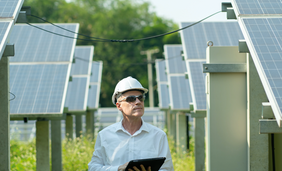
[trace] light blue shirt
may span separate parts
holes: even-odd
[[[173,167],[172,160],[167,139],[165,132],[158,128],[152,125],[147,123],[142,120],[142,124],[141,128],[132,135],[127,131],[126,131],[122,125],[122,121],[118,122],[105,128],[101,131],[98,134],[92,158],[88,165],[89,171],[117,171],[119,166],[124,164],[129,161],[135,159],[140,159],[158,157],[166,157],[166,159],[160,170],[163,171],[174,171]]]

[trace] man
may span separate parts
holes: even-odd
[[[144,113],[144,106],[145,94],[149,91],[141,85],[139,81],[132,77],[128,77],[123,79],[116,85],[115,90],[112,96],[112,101],[115,106],[116,104],[117,109],[121,111],[123,115],[123,119],[119,122],[109,126],[100,131],[97,137],[95,147],[92,158],[88,166],[90,171],[102,171],[106,170],[113,171],[124,171],[129,161],[135,159],[139,159],[159,157],[166,157],[166,159],[160,170],[167,171],[173,170],[173,165],[166,135],[164,131],[152,125],[147,123],[141,118]],[[142,171],[151,171],[151,168],[146,168],[142,165]],[[135,166],[134,171],[140,171]]]

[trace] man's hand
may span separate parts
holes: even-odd
[[[151,167],[149,166],[147,170],[145,168],[143,165],[140,165],[140,166],[142,170],[141,171],[151,171]],[[135,165],[133,168],[135,170],[129,169],[127,170],[131,171],[140,171]]]
[[[119,165],[118,171],[124,171],[128,164],[128,162],[124,164],[120,166]]]

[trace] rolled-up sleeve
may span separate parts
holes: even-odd
[[[88,171],[117,171],[119,166],[115,166],[105,165],[105,162],[106,158],[104,150],[102,146],[100,134],[98,134],[96,141],[94,150],[93,155],[90,162],[89,161],[88,167]]]

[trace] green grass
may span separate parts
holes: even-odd
[[[88,168],[88,163],[90,162],[94,148],[94,141],[90,141],[85,137],[81,137],[73,140],[64,140],[62,146],[63,152],[62,150],[63,160],[63,170],[68,171],[86,171]],[[11,150],[10,148],[11,159],[10,157],[11,167],[11,171],[30,170],[36,170],[36,159],[35,140],[31,142],[27,143],[22,142],[13,140],[11,140],[10,144]],[[178,152],[176,145],[172,138],[168,137],[169,144],[171,152],[174,167],[175,171],[194,171],[194,154],[193,152],[194,146],[193,139],[190,143],[190,151]]]

